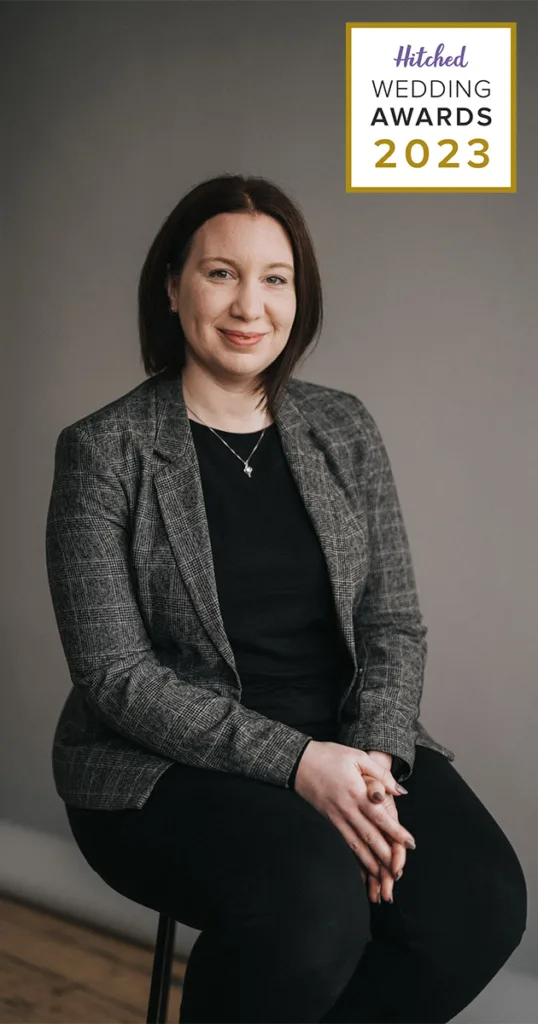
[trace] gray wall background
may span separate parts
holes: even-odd
[[[538,11],[532,3],[349,3],[345,2],[3,3],[3,232],[2,451],[4,484],[0,750],[2,787],[0,817],[6,822],[65,839],[70,835],[63,807],[54,790],[50,764],[52,734],[70,683],[54,620],[45,573],[44,532],[56,437],[63,426],[123,394],[143,379],[136,327],[136,283],[143,259],[158,228],[182,194],[204,178],[229,171],[270,176],[299,201],[314,237],[324,285],[324,336],[296,375],[358,394],[376,417],[389,450],[410,537],[429,646],[421,719],[434,736],[457,752],[455,765],[507,833],[523,864],[530,892],[528,933],[510,962],[516,969],[537,972],[538,932],[534,903],[538,881],[536,767],[538,628],[537,460],[538,298],[536,243],[538,229],[536,111],[538,96]],[[514,194],[345,194],[345,22],[359,20],[518,21],[518,191]]]

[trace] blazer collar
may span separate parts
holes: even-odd
[[[154,470],[154,481],[161,514],[177,565],[203,626],[240,683],[233,651],[225,630],[218,599],[208,524],[197,456],[185,404],[180,373],[164,373],[154,379],[157,395],[157,435],[153,450],[164,462]],[[360,510],[351,507],[329,469],[325,452],[335,451],[327,433],[310,421],[301,408],[301,396],[292,379],[286,387],[274,420],[288,464],[319,539],[326,561],[335,600],[335,605],[344,640],[349,651],[356,671],[357,667],[353,621],[353,598],[360,580],[357,576],[366,565],[367,550],[365,517]],[[346,539],[354,532],[353,560]],[[364,556],[357,567],[357,543]]]
[[[189,424],[188,416],[183,393],[181,373],[166,372],[153,379],[157,389],[158,420],[156,441],[154,451],[171,461],[183,458],[191,459],[195,451]],[[309,421],[301,411],[299,403],[292,397],[293,379],[285,389],[275,421],[282,442],[289,448],[301,448],[306,442],[306,436],[310,428]]]

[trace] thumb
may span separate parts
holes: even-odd
[[[355,765],[363,777],[370,776],[384,785],[385,790],[393,794],[399,795],[408,793],[405,789],[397,783],[389,769],[382,767],[364,751],[358,751],[354,750],[355,758]],[[369,788],[369,797],[376,802],[381,802],[384,798],[383,790],[375,786],[371,792]]]
[[[380,784],[375,780],[365,775],[363,777],[367,787],[367,792],[371,802],[378,803],[384,802],[387,791],[384,786],[380,789]]]

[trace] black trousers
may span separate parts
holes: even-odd
[[[417,849],[408,851],[402,879],[394,884],[394,903],[371,904],[362,880],[357,858],[335,826],[295,792],[253,779],[174,763],[158,781],[143,808],[113,811],[66,808],[74,838],[87,862],[110,887],[128,898],[202,931],[191,951],[186,971],[180,1018],[181,1024],[238,1024],[242,1022],[321,1022],[433,1024],[451,1020],[485,988],[521,941],[527,922],[527,889],[521,865],[506,835],[452,764],[442,754],[417,745],[414,770],[405,784],[409,794],[396,798],[400,821],[416,837]]]

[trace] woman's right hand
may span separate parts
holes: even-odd
[[[416,845],[412,836],[387,810],[383,802],[373,803],[362,772],[380,781],[380,788],[393,795],[398,795],[398,784],[388,769],[382,767],[364,751],[337,743],[311,740],[301,758],[296,774],[294,790],[332,822],[369,872],[377,878],[381,877],[380,863],[392,872],[392,849],[383,833],[410,849]]]

